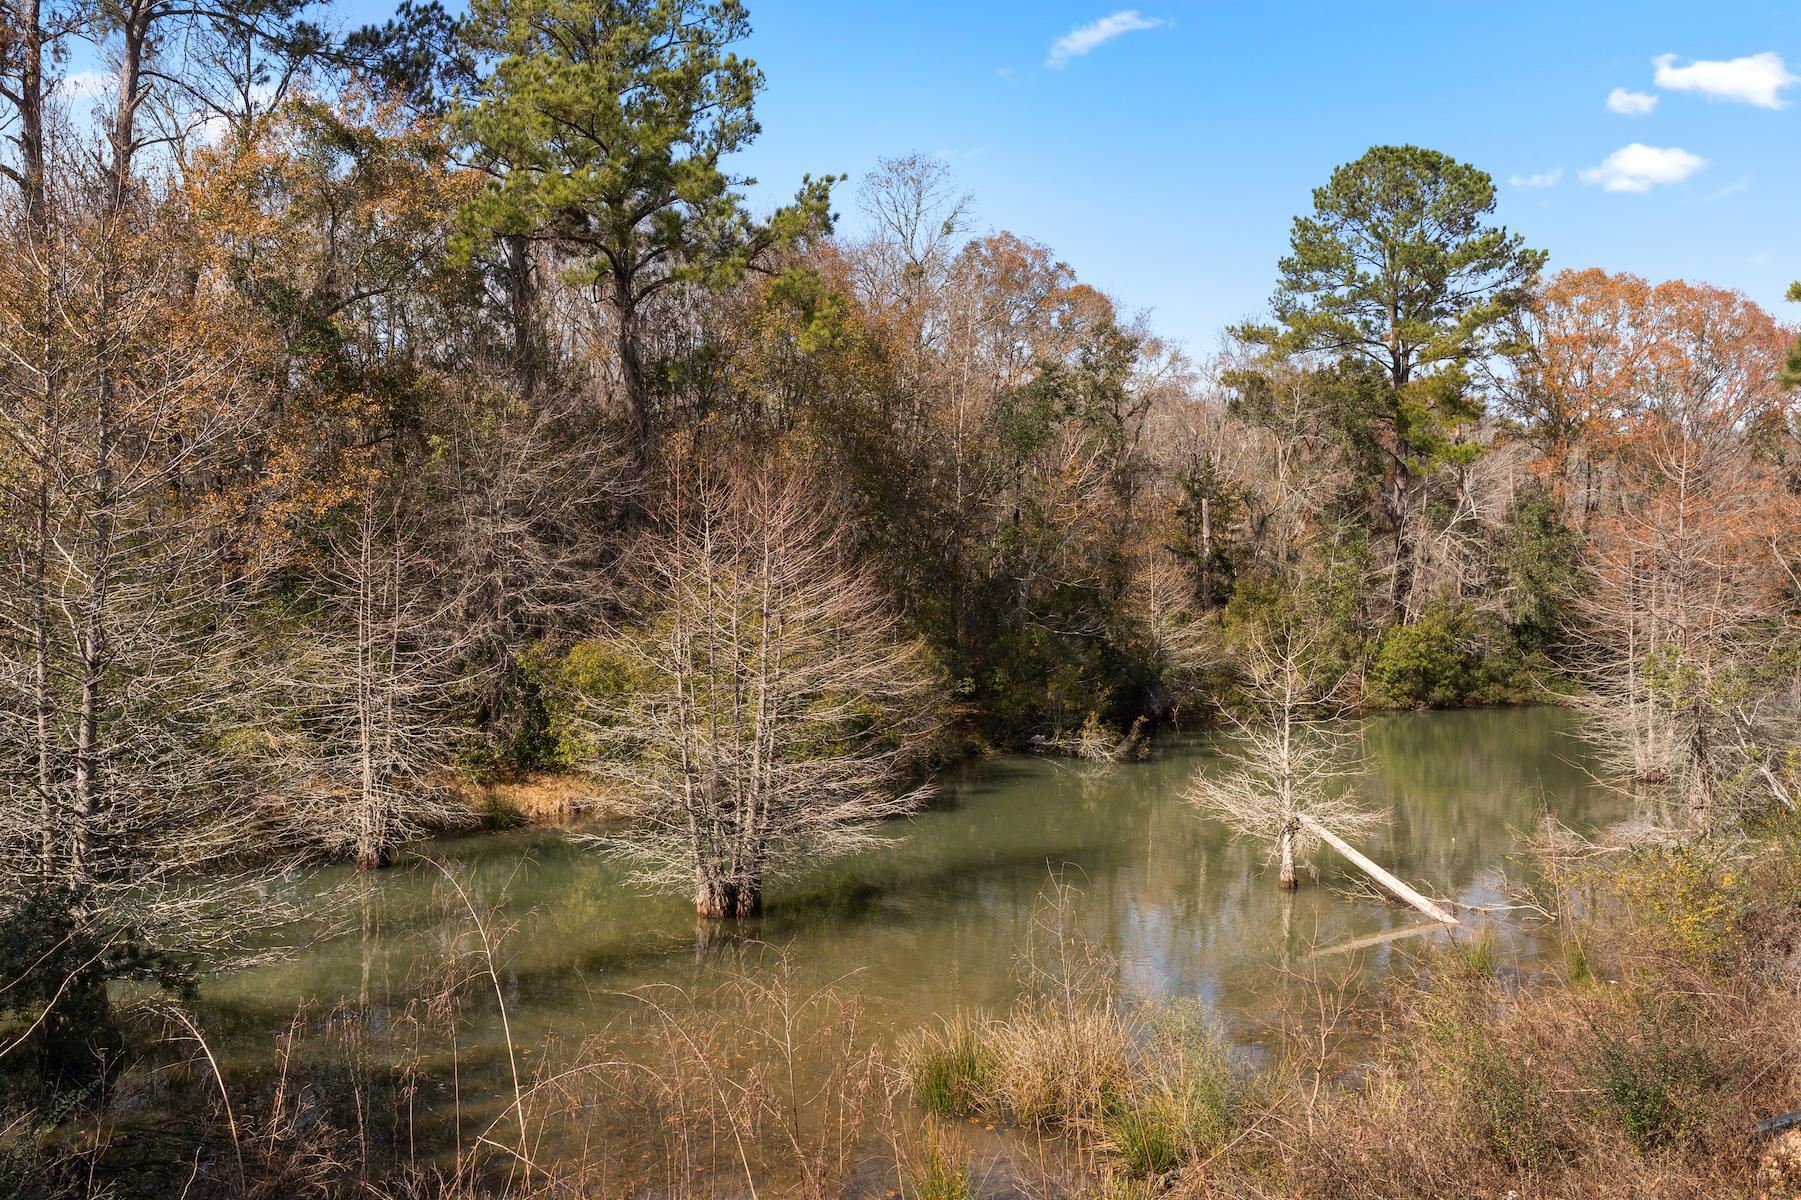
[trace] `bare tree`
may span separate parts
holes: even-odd
[[[454,557],[422,543],[417,503],[403,480],[369,479],[329,535],[322,563],[308,593],[313,618],[294,640],[288,689],[270,718],[279,734],[289,821],[300,841],[352,859],[362,869],[383,867],[403,842],[453,825],[466,816],[448,792],[443,772],[460,731],[457,719],[474,684],[461,670],[475,644],[475,633],[455,619],[471,581],[457,569]]]
[[[1278,884],[1286,890],[1297,887],[1297,867],[1319,839],[1303,816],[1342,835],[1365,832],[1379,826],[1387,816],[1361,807],[1340,782],[1353,771],[1347,764],[1347,739],[1356,735],[1341,723],[1348,707],[1346,675],[1333,679],[1321,668],[1325,657],[1317,635],[1293,627],[1247,632],[1239,651],[1242,690],[1249,712],[1229,714],[1235,730],[1221,752],[1229,768],[1221,775],[1202,768],[1191,781],[1185,798],[1201,811],[1226,823],[1235,833],[1267,843],[1269,857],[1279,865]]]
[[[968,230],[971,196],[959,193],[947,164],[918,154],[882,159],[860,184],[858,202],[872,228],[872,235],[856,262],[860,288],[875,307],[899,307],[909,318],[916,351],[924,348],[933,331],[925,308],[946,282],[962,234]]]
[[[1158,719],[1178,719],[1185,701],[1199,698],[1204,674],[1222,661],[1217,630],[1207,621],[1189,569],[1168,550],[1153,550],[1136,562],[1122,597],[1126,618],[1131,622],[1142,655],[1158,681],[1160,692],[1148,707]]]
[[[1719,819],[1722,793],[1772,785],[1768,764],[1782,755],[1784,743],[1770,717],[1793,682],[1777,668],[1791,581],[1787,566],[1801,518],[1794,495],[1768,453],[1769,432],[1784,412],[1777,383],[1787,342],[1786,331],[1738,293],[1674,282],[1634,291],[1635,300],[1608,339],[1640,349],[1631,374],[1614,388],[1616,417],[1607,428],[1615,493],[1590,525],[1589,589],[1578,604],[1591,729],[1614,764],[1640,781],[1672,783],[1699,825]]]
[[[692,887],[698,914],[708,917],[746,917],[760,912],[767,878],[795,863],[844,854],[867,844],[878,822],[914,809],[924,792],[902,787],[905,773],[934,727],[934,686],[920,647],[907,639],[869,575],[847,562],[840,533],[794,480],[781,481],[766,470],[729,482],[707,480],[676,500],[673,514],[647,554],[652,607],[641,625],[603,640],[633,681],[613,706],[591,705],[583,722],[599,751],[592,767],[622,783],[636,802],[633,818],[620,833],[599,840],[604,849],[634,864],[647,884]]]
[[[453,541],[445,549],[455,562],[461,606],[457,616],[485,678],[476,717],[498,741],[518,734],[524,716],[519,703],[518,650],[535,639],[565,636],[591,620],[612,597],[596,585],[602,562],[616,550],[600,533],[625,501],[627,483],[621,461],[609,441],[599,438],[574,397],[545,387],[532,399],[496,387],[480,384],[452,392],[457,415],[444,459],[446,500],[454,513]]]
[[[237,447],[253,439],[243,330],[216,290],[193,286],[188,223],[179,198],[139,195],[129,214],[117,205],[117,174],[57,167],[47,204],[0,253],[0,520],[10,570],[0,580],[0,752],[9,765],[0,785],[0,909],[29,912],[61,966],[27,975],[43,1006],[44,1045],[57,1070],[92,1071],[95,1024],[106,1024],[106,981],[128,975],[157,978],[249,931],[257,901],[238,868],[265,832],[256,801],[266,781],[264,765],[241,740],[243,707],[264,683],[254,645],[241,639],[243,599],[252,586],[228,551],[234,497],[219,484]]]

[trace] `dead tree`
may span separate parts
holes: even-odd
[[[1355,770],[1347,761],[1349,734],[1341,723],[1348,710],[1345,676],[1327,673],[1319,636],[1303,630],[1254,630],[1244,637],[1237,656],[1245,711],[1228,714],[1234,729],[1220,751],[1228,767],[1222,774],[1202,768],[1191,782],[1185,798],[1202,812],[1222,821],[1237,834],[1265,843],[1269,859],[1278,865],[1278,885],[1285,890],[1298,886],[1297,869],[1319,840],[1317,826],[1351,836],[1379,827],[1386,815],[1362,808],[1341,782]]]
[[[850,563],[834,523],[791,481],[780,481],[766,471],[728,482],[707,480],[679,500],[646,556],[647,612],[636,627],[598,640],[632,682],[616,697],[597,698],[584,713],[583,728],[598,749],[592,768],[622,784],[636,809],[619,834],[599,840],[604,849],[634,865],[644,883],[692,889],[698,914],[710,918],[754,916],[762,908],[766,881],[786,868],[863,848],[881,821],[914,809],[924,792],[903,786],[907,771],[934,726],[935,687],[918,644],[908,640],[871,577]]]
[[[314,846],[366,869],[385,867],[403,842],[458,824],[466,815],[447,788],[446,768],[460,730],[459,718],[480,680],[462,670],[476,644],[475,633],[457,619],[472,581],[457,569],[455,558],[422,543],[416,497],[405,479],[366,477],[353,500],[332,519],[319,567],[307,591],[308,617],[291,637],[285,688],[270,716],[284,769],[284,815],[297,843]]]
[[[137,193],[130,208],[117,203],[124,169],[117,164],[58,166],[42,211],[12,227],[0,264],[0,528],[9,567],[0,582],[0,751],[11,767],[0,784],[0,909],[27,913],[56,949],[83,948],[59,967],[26,978],[41,994],[44,1043],[54,1071],[91,1071],[109,980],[132,974],[159,979],[255,928],[257,871],[238,871],[264,831],[256,801],[266,782],[265,767],[243,742],[241,714],[265,682],[261,666],[238,636],[248,581],[228,553],[233,498],[220,484],[238,447],[252,437],[243,327],[218,291],[193,285],[190,230],[180,198]]]

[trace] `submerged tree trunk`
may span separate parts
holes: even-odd
[[[763,882],[760,874],[737,878],[721,878],[703,877],[697,881],[695,899],[696,914],[711,920],[746,919],[761,915],[763,904]]]
[[[1296,866],[1296,844],[1300,829],[1299,819],[1291,818],[1284,827],[1280,835],[1279,856],[1280,854],[1279,887],[1285,890],[1295,890],[1298,886]]]

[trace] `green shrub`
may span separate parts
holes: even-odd
[[[1462,1130],[1514,1170],[1534,1170],[1553,1164],[1560,1152],[1556,1120],[1557,1110],[1542,1071],[1535,1068],[1528,1053],[1521,1062],[1499,1036],[1494,1024],[1492,978],[1469,973],[1466,952],[1453,951],[1453,971],[1437,978],[1439,990],[1426,1024],[1420,1050],[1437,1071],[1453,1097],[1454,1117]]]
[[[1640,1150],[1653,1150],[1688,1138],[1700,1126],[1705,1099],[1717,1080],[1710,1057],[1703,1047],[1672,1040],[1658,1025],[1643,1028],[1635,1040],[1603,1034],[1594,1063],[1599,1087],[1630,1141]]]
[[[1492,1151],[1517,1171],[1547,1166],[1555,1157],[1556,1145],[1549,1114],[1549,1101],[1542,1078],[1528,1065],[1515,1064],[1500,1045],[1478,1030],[1464,1043],[1461,1089],[1466,1108],[1465,1114]]]
[[[1392,626],[1382,634],[1365,678],[1375,700],[1394,707],[1440,707],[1461,704],[1470,696],[1476,677],[1472,648],[1475,637],[1474,623],[1465,611],[1449,605],[1432,605],[1413,624]]]

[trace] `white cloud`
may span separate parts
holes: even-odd
[[[72,104],[85,100],[93,100],[111,92],[114,81],[113,73],[94,70],[80,70],[69,73],[56,82],[56,93]]]
[[[1606,191],[1643,193],[1658,185],[1678,183],[1690,177],[1706,165],[1705,159],[1679,148],[1662,148],[1633,143],[1611,153],[1601,164],[1582,173],[1584,181],[1601,185]]]
[[[1616,87],[1609,94],[1606,101],[1606,108],[1613,113],[1624,115],[1646,115],[1654,110],[1658,102],[1658,96]]]
[[[1653,59],[1656,86],[1671,90],[1699,92],[1711,98],[1741,102],[1764,108],[1779,109],[1786,105],[1781,93],[1787,88],[1801,82],[1801,77],[1790,72],[1782,58],[1773,51],[1722,61],[1698,60],[1685,67],[1676,67],[1676,55],[1666,54]]]
[[[1517,174],[1512,175],[1509,181],[1512,186],[1523,189],[1540,189],[1554,187],[1559,183],[1563,175],[1563,168],[1556,168],[1549,171],[1524,176]]]
[[[1158,28],[1166,24],[1162,18],[1145,18],[1136,9],[1120,11],[1073,30],[1056,41],[1052,46],[1044,65],[1049,68],[1063,68],[1071,59],[1085,55],[1102,45],[1128,32]]]

